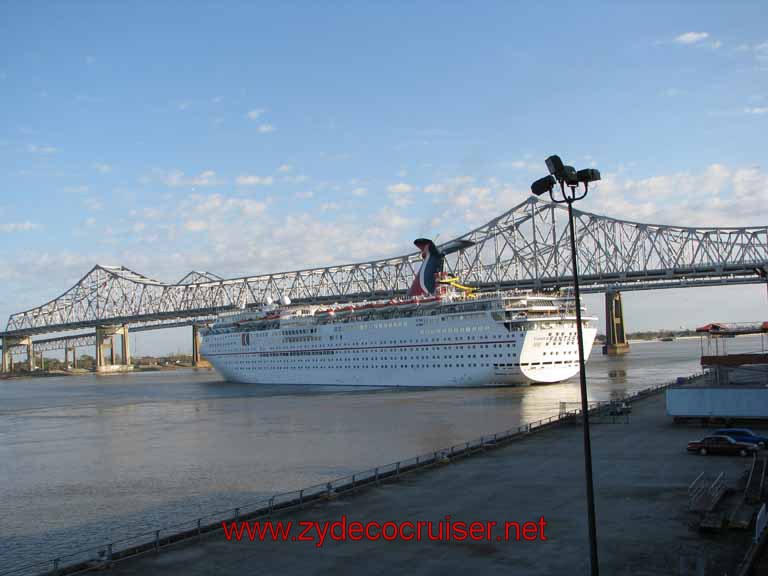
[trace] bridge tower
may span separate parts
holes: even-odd
[[[110,372],[132,370],[129,348],[129,332],[127,324],[113,326],[96,326],[96,372]],[[121,336],[122,352],[122,364],[115,366],[115,357],[114,353],[115,339],[117,335]],[[110,351],[110,360],[107,364],[103,350],[108,347]]]
[[[212,368],[209,362],[203,358],[200,352],[200,348],[201,338],[199,332],[200,329],[206,325],[197,324],[193,324],[192,352],[192,362],[194,367],[199,368]]]
[[[625,327],[623,317],[623,309],[620,291],[608,290],[605,293],[606,327],[606,341],[603,347],[603,354],[610,355],[621,355],[629,352],[629,345],[626,339]]]

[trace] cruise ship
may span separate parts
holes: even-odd
[[[414,242],[421,252],[422,263],[405,298],[331,305],[294,305],[283,295],[276,303],[270,298],[259,307],[222,315],[202,333],[201,352],[227,380],[246,383],[271,384],[428,387],[447,386],[495,386],[561,382],[579,373],[574,297],[565,292],[477,291],[442,272],[444,255],[431,240],[422,238]],[[596,335],[595,318],[582,315],[585,359],[589,356]]]

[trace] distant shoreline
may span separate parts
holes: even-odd
[[[169,365],[165,366],[148,366],[134,367],[133,370],[121,372],[105,372],[101,373],[90,370],[82,369],[77,369],[68,371],[64,370],[58,370],[46,371],[40,370],[30,373],[26,372],[6,374],[0,374],[0,380],[7,380],[29,378],[29,379],[40,378],[81,376],[91,374],[95,374],[102,376],[124,375],[133,373],[156,372],[162,372],[189,369],[211,369],[207,367],[200,367],[196,368],[191,365]]]

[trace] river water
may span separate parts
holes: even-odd
[[[215,372],[186,370],[102,376],[89,375],[0,381],[0,569],[64,553],[257,500],[272,493],[303,487],[557,414],[561,402],[579,401],[578,378],[556,385],[483,389],[367,389],[257,386],[226,383]],[[596,345],[587,367],[591,401],[608,399],[699,372],[700,339],[633,344],[629,355],[605,358]],[[745,337],[729,342],[729,352],[760,350],[760,337]]]

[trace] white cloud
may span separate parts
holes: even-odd
[[[27,220],[27,221],[20,222],[0,223],[0,232],[8,233],[17,232],[24,232],[32,230],[37,228],[37,224]]]
[[[415,189],[412,185],[402,182],[388,186],[389,197],[397,207],[404,207],[414,203],[410,193]]]
[[[36,154],[47,155],[53,154],[57,152],[57,148],[50,146],[42,146],[38,145],[30,144],[27,148],[29,152]]]
[[[392,185],[391,185],[386,189],[392,194],[406,194],[410,192],[414,189],[412,185],[402,182]]]
[[[302,174],[298,174],[294,175],[289,175],[284,177],[283,180],[285,182],[297,184],[303,183],[310,179],[306,175]]]
[[[256,120],[258,119],[264,114],[265,110],[261,108],[256,108],[258,109],[253,109],[249,111],[246,115],[248,119],[252,120]]]
[[[95,211],[99,211],[103,209],[103,204],[98,198],[94,197],[87,197],[82,200],[83,203],[88,210]]]
[[[306,191],[302,192],[299,192],[294,195],[298,199],[310,199],[314,197],[314,192],[312,191]]]
[[[111,171],[112,167],[111,165],[104,163],[96,163],[94,166],[97,171],[101,173],[108,173]]]
[[[184,223],[185,229],[192,232],[200,232],[206,230],[208,227],[208,223],[204,221],[200,220],[189,220]]]
[[[263,123],[258,126],[258,132],[261,133],[270,133],[276,130],[276,128],[271,124],[267,123]]]
[[[368,191],[367,188],[363,187],[355,187],[351,192],[351,194],[358,197],[362,197],[366,195]]]
[[[752,46],[753,53],[757,61],[762,64],[768,64],[768,42],[763,42],[763,43]]]
[[[85,193],[89,191],[89,187],[84,185],[79,185],[81,186],[68,186],[63,188],[63,192],[68,193]]]
[[[331,202],[329,203],[324,203],[320,206],[320,210],[323,212],[327,212],[332,211],[334,212],[339,210],[340,206],[336,203]]]
[[[744,109],[744,113],[749,114],[755,115],[759,115],[768,114],[768,107],[748,107]]]
[[[282,173],[288,173],[292,171],[293,170],[293,166],[289,164],[283,164],[278,167],[278,171]]]
[[[250,215],[257,215],[263,213],[267,207],[267,202],[254,200],[247,198],[234,198],[225,196],[221,194],[213,194],[205,196],[200,194],[196,194],[191,196],[183,206],[184,213],[193,213],[197,215],[204,215],[210,219],[218,219],[228,217],[233,212]]]
[[[177,109],[180,111],[184,111],[190,108],[192,102],[188,101],[183,101],[179,103],[178,102]]]
[[[638,180],[630,179],[614,173],[606,173],[584,202],[585,210],[593,203],[593,211],[613,217],[658,224],[693,226],[738,226],[759,225],[768,218],[768,175],[758,167],[731,167],[721,164],[712,164],[702,170],[690,172],[653,176]]]
[[[709,34],[706,32],[687,32],[682,34],[681,34],[674,39],[675,43],[687,45],[695,44],[704,40],[708,38]]]
[[[268,176],[262,177],[254,175],[240,175],[236,180],[237,184],[242,186],[246,186],[269,185],[273,184],[273,176]]]
[[[166,186],[173,188],[180,187],[190,187],[201,186],[199,187],[214,185],[217,183],[215,171],[210,170],[206,170],[195,176],[186,177],[184,173],[180,170],[173,170],[166,173],[162,173],[161,177]]]
[[[540,171],[541,169],[540,163],[535,163],[525,159],[515,160],[506,164],[516,170]]]

